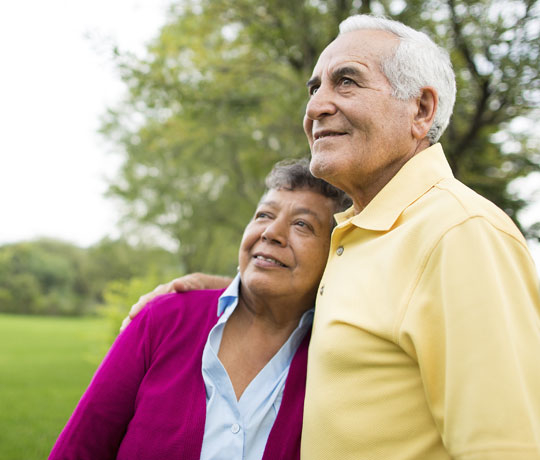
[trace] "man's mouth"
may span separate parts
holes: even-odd
[[[328,130],[322,130],[314,133],[314,140],[317,140],[330,137],[335,137],[344,135],[346,133]]]
[[[287,267],[286,265],[279,261],[273,258],[267,256],[259,255],[255,255],[254,258],[260,260],[264,261],[283,267]]]

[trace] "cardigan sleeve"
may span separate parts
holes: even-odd
[[[135,401],[138,389],[150,361],[150,333],[151,311],[146,307],[117,338],[96,372],[90,384],[56,442],[49,457],[50,460],[103,460],[115,458],[121,442],[134,412]]]

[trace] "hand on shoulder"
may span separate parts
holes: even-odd
[[[154,290],[149,293],[142,295],[136,303],[131,308],[128,315],[123,321],[120,330],[121,333],[142,309],[145,305],[159,295],[176,292],[186,292],[194,290],[207,289],[221,289],[226,287],[231,282],[231,278],[214,275],[210,275],[198,272],[182,276],[173,280],[168,283],[157,286]]]

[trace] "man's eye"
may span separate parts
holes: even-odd
[[[265,212],[257,212],[255,216],[256,219],[262,219],[267,218],[270,216]]]
[[[351,79],[346,77],[341,79],[341,84],[344,86],[349,86],[355,84],[355,82]]]
[[[315,94],[318,90],[319,86],[313,86],[309,88],[309,95],[311,95],[311,96]]]

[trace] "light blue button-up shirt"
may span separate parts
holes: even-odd
[[[240,283],[240,278],[238,274],[231,284],[219,299],[217,315],[221,315],[217,323],[210,332],[204,349],[202,361],[202,372],[205,384],[207,406],[206,421],[201,456],[201,460],[261,460],[267,440],[281,403],[286,379],[291,361],[298,347],[311,325],[313,317],[313,309],[304,313],[297,327],[282,347],[250,383],[237,401],[232,384],[226,371],[217,357],[225,324],[237,305]]]

